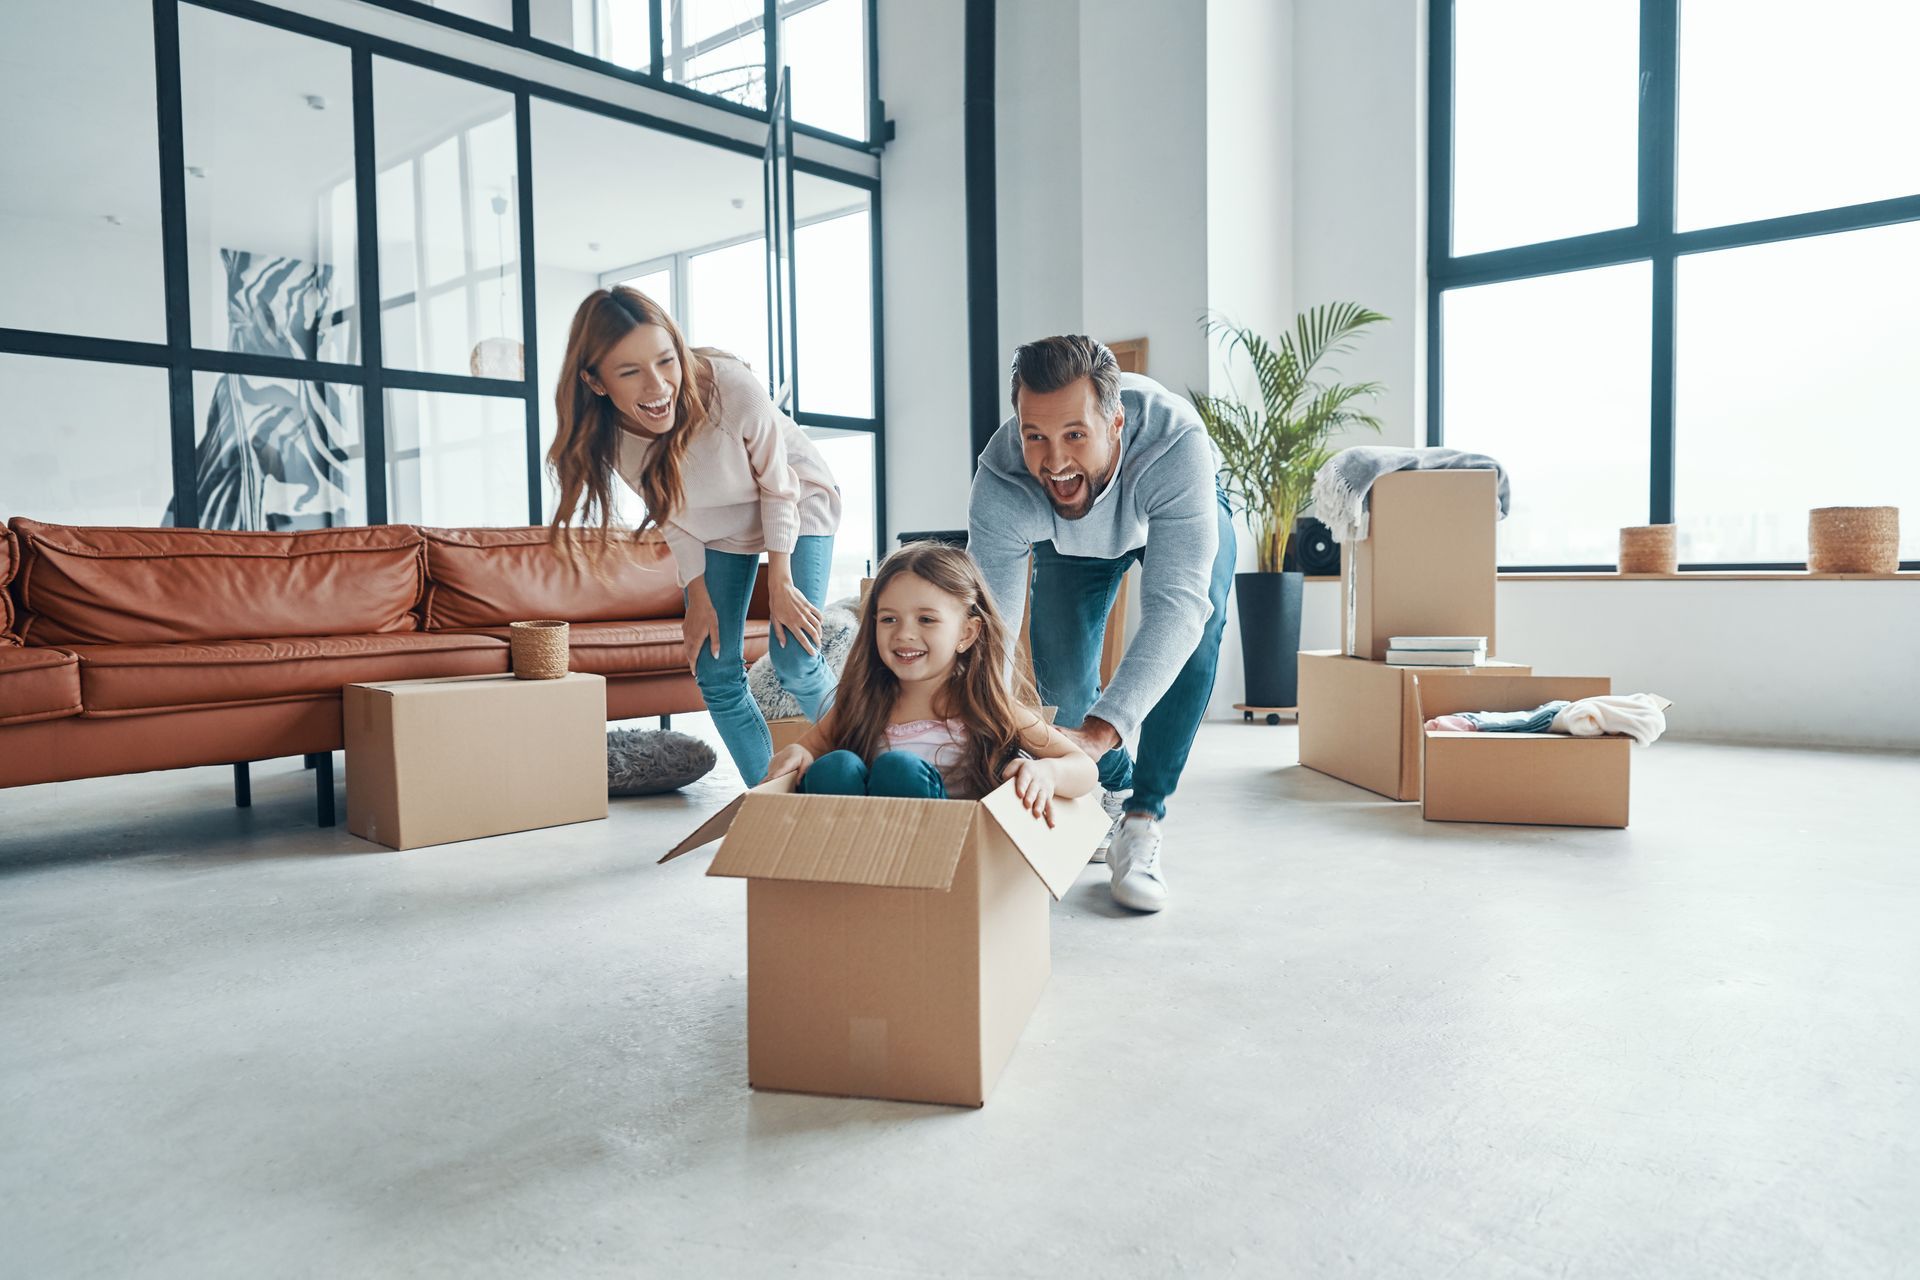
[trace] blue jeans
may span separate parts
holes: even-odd
[[[1056,723],[1063,727],[1079,727],[1098,697],[1099,668],[1107,618],[1124,574],[1135,561],[1144,563],[1150,551],[1143,547],[1112,559],[1065,556],[1049,542],[1034,544],[1030,600],[1032,649],[1038,690],[1043,702],[1059,707]],[[1121,745],[1099,760],[1100,783],[1109,791],[1133,790],[1126,809],[1164,818],[1167,798],[1174,792],[1211,696],[1236,558],[1235,537],[1225,494],[1218,494],[1218,548],[1213,562],[1208,594],[1213,608],[1199,642],[1170,687],[1144,719],[1139,736],[1137,762]]]
[[[804,774],[799,790],[805,795],[882,796],[924,799],[946,799],[947,795],[943,780],[937,769],[924,759],[903,751],[887,751],[880,754],[870,766],[855,752],[838,749],[819,758]]]
[[[706,588],[718,618],[719,657],[704,645],[696,658],[695,675],[704,700],[731,757],[749,787],[761,781],[772,759],[772,741],[764,716],[748,691],[744,658],[744,632],[748,606],[759,567],[759,556],[716,551],[706,550]],[[809,654],[796,637],[785,643],[776,635],[770,638],[771,662],[785,690],[794,696],[808,719],[818,721],[830,701],[837,682],[818,653]],[[832,558],[832,535],[799,536],[790,560],[794,583],[816,607],[824,607]]]

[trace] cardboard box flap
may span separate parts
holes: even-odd
[[[1575,701],[1611,693],[1611,679],[1604,677],[1470,676],[1422,672],[1416,679],[1415,694],[1421,724],[1437,716],[1480,711],[1528,711],[1556,699]]]
[[[722,837],[730,828],[748,795],[757,793],[768,794],[790,794],[795,784],[793,775],[785,774],[759,785],[735,798],[708,819],[694,832],[659,859],[658,863],[664,863]]]
[[[974,802],[865,797],[763,794],[757,791],[746,796],[707,874],[752,879],[814,882],[949,891],[977,814]]]
[[[979,802],[1057,902],[1070,889],[1088,862],[1111,821],[1092,794],[1072,799],[1054,799],[1054,826],[1048,827],[1043,819],[1035,818],[1015,794],[1013,782],[1005,783]]]

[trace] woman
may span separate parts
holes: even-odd
[[[820,657],[821,617],[841,507],[839,492],[817,448],[797,425],[774,406],[762,381],[738,359],[713,349],[690,350],[667,312],[637,290],[621,286],[589,295],[575,312],[556,392],[557,432],[547,459],[559,492],[553,527],[554,543],[571,548],[575,518],[594,531],[603,550],[610,538],[610,490],[616,476],[640,495],[647,513],[639,532],[657,526],[667,541],[685,597],[685,656],[729,753],[749,785],[764,777],[773,753],[767,723],[748,690],[743,657],[746,611],[763,552],[769,569],[772,660],[782,684],[816,722],[830,702],[835,680]]]

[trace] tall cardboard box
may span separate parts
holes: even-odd
[[[1410,801],[1421,799],[1423,722],[1415,694],[1418,682],[1429,678],[1426,672],[1348,657],[1332,651],[1312,651],[1299,654],[1299,757],[1302,765],[1397,800]],[[1449,670],[1450,678],[1478,681],[1491,676],[1525,676],[1532,670],[1526,665],[1493,661],[1482,667]]]
[[[1526,734],[1424,731],[1425,779],[1422,816],[1428,820],[1625,828],[1628,824],[1631,740],[1622,736],[1584,738],[1552,733]],[[1521,677],[1469,680],[1448,676],[1422,677],[1416,692],[1423,719],[1469,711],[1527,711],[1559,698],[1573,701],[1611,693],[1611,681],[1605,678]]]
[[[813,727],[813,722],[802,716],[772,718],[767,721],[774,753],[777,754],[786,747],[800,740]]]
[[[1343,548],[1342,649],[1355,657],[1384,660],[1392,635],[1486,635],[1489,655],[1498,653],[1495,634],[1497,475],[1493,470],[1398,471],[1378,478],[1369,494],[1369,537]]]
[[[555,680],[522,680],[509,675],[486,675],[348,685],[343,689],[348,823],[350,833],[399,850],[607,817],[605,681],[599,674],[571,673]]]
[[[1050,974],[1049,905],[1070,887],[1108,825],[1097,797],[1055,802],[1054,828],[1026,813],[1008,783],[979,802],[795,795],[791,775],[783,775],[739,797],[661,860],[666,861],[725,834],[707,875],[747,879],[749,1082],[757,1089],[982,1106],[1010,1056]]]

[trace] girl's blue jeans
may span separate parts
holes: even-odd
[[[934,766],[922,758],[904,751],[887,751],[879,755],[870,766],[856,753],[837,749],[819,758],[804,774],[799,790],[802,794],[822,795],[881,796],[921,799],[946,799],[947,795],[942,778]]]
[[[759,567],[759,556],[708,549],[705,556],[705,584],[718,618],[720,654],[715,658],[709,645],[700,648],[694,672],[709,713],[744,781],[750,786],[761,781],[772,759],[772,741],[764,716],[748,691],[744,658],[744,633],[748,605]],[[770,638],[770,656],[783,687],[796,699],[807,718],[817,722],[831,703],[836,681],[818,652],[809,654],[796,636],[784,643],[777,634]],[[807,535],[798,538],[790,559],[794,583],[817,608],[824,608],[832,558],[832,535]]]

